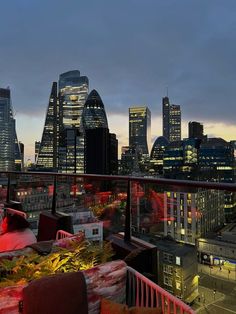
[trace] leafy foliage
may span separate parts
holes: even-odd
[[[20,284],[25,284],[30,281],[45,276],[58,273],[70,272],[89,269],[99,264],[104,263],[111,259],[113,253],[110,242],[104,242],[103,245],[93,244],[86,240],[79,243],[75,241],[72,243],[69,249],[58,247],[54,248],[53,252],[45,256],[38,255],[37,253],[33,253],[15,258],[11,260],[5,259],[0,260],[0,287],[3,287]]]

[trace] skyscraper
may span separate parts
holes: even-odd
[[[36,162],[37,168],[43,168],[45,172],[45,170],[53,170],[57,169],[57,157],[58,135],[58,122],[57,87],[57,83],[53,82],[47,111],[46,115],[44,128],[37,158]]]
[[[89,129],[100,128],[108,128],[108,124],[105,110],[104,105],[102,101],[100,96],[96,90],[92,90],[89,95],[85,103],[83,111],[83,126],[85,130]]]
[[[74,70],[61,74],[59,80],[59,135],[58,158],[58,167],[60,172],[67,173],[84,173],[84,133],[82,121],[82,116],[84,105],[88,95],[89,81],[86,76],[80,76],[80,71]]]
[[[83,119],[83,126],[85,134],[85,173],[110,174],[117,174],[118,167],[117,162],[118,143],[115,134],[109,134],[108,124],[105,110],[104,105],[101,98],[96,90],[92,90],[89,95],[84,106],[82,121]]]
[[[203,125],[201,123],[193,121],[191,123],[191,120],[188,124],[188,137],[191,138],[197,138],[202,139],[204,138],[203,129]]]
[[[15,121],[13,117],[11,102],[10,89],[0,88],[0,171],[13,171],[15,168],[15,142],[16,138]]]
[[[148,155],[150,150],[151,140],[150,135],[151,137],[151,113],[148,107],[131,107],[133,108],[129,108],[129,146],[132,147],[136,148],[140,152],[142,156],[144,155]]]
[[[163,124],[163,136],[170,142],[176,141],[180,141],[181,139],[181,113],[180,106],[178,105],[170,104],[169,99],[168,97],[164,97],[162,100],[162,104]]]
[[[41,142],[39,141],[35,141],[35,156],[34,154],[35,158],[34,161],[36,165],[37,161],[39,152]]]

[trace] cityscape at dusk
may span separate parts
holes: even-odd
[[[0,21],[1,52],[0,67],[1,74],[0,87],[10,87],[15,114],[18,138],[25,144],[25,160],[34,158],[34,141],[41,139],[51,82],[57,79],[60,73],[76,69],[89,78],[89,90],[95,88],[101,96],[105,105],[111,131],[117,134],[120,147],[128,144],[128,108],[134,106],[148,106],[152,114],[151,130],[152,140],[161,135],[161,99],[168,93],[172,102],[182,106],[182,136],[187,137],[187,122],[195,120],[204,124],[205,133],[211,136],[221,137],[227,140],[235,139],[236,130],[234,121],[235,111],[235,70],[235,45],[236,29],[234,13],[236,5],[234,1],[191,1],[187,0],[175,1],[124,1],[114,2],[102,0],[81,2],[72,0],[69,5],[66,1],[38,1],[25,0],[19,1],[2,2],[2,12],[5,12]]]
[[[235,104],[236,60],[236,0],[86,0],[10,0],[1,4],[0,34],[0,304],[0,314],[128,314],[227,314],[236,313],[236,108]]]

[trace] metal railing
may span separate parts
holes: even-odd
[[[132,268],[128,266],[127,269],[127,282],[128,286],[127,297],[127,303],[129,306],[146,307],[157,308],[161,308],[163,314],[169,313],[178,314],[178,313],[185,314],[192,314],[196,313],[186,304],[179,299],[175,297],[147,278]]]
[[[65,231],[63,230],[58,230],[56,234],[56,240],[62,239],[73,236],[73,234]]]

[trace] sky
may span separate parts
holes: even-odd
[[[90,91],[95,88],[103,100],[107,114],[110,132],[116,133],[120,146],[128,144],[128,108],[134,106],[147,106],[151,111],[152,117],[151,126],[152,140],[162,135],[162,97],[166,96],[168,87],[168,94],[171,103],[181,105],[182,117],[182,136],[186,138],[188,133],[187,126],[189,121],[198,121],[204,124],[204,133],[211,137],[221,137],[227,140],[236,140],[236,108],[235,104],[236,64],[236,0],[66,0],[10,0],[1,2],[0,37],[0,87],[10,87],[16,122],[18,139],[25,144],[25,158],[33,160],[34,150],[34,142],[41,139],[52,81],[58,81],[59,75],[64,72],[77,69],[89,78]]]

